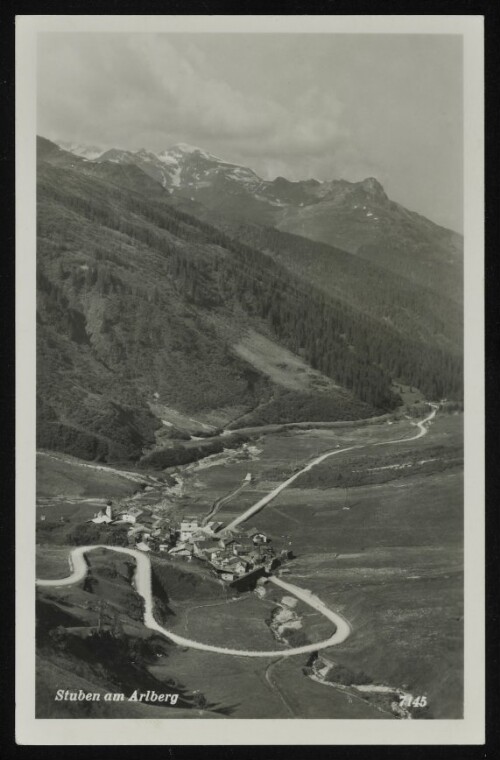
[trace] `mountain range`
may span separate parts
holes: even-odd
[[[117,149],[106,150],[99,155],[96,147],[70,146],[78,155],[100,161],[135,165],[162,185],[171,195],[197,201],[212,212],[220,213],[232,219],[270,226],[338,247],[413,281],[460,302],[462,287],[462,265],[463,243],[461,236],[436,224],[389,199],[380,183],[372,177],[359,182],[350,182],[341,179],[321,182],[314,179],[292,182],[280,176],[271,181],[261,179],[252,169],[223,160],[199,148],[185,144],[179,144],[158,153],[142,149],[136,152]]]
[[[391,201],[374,178],[362,182],[262,180],[251,169],[226,162],[200,149],[181,144],[163,152],[110,150],[69,145],[70,150],[38,137],[37,209],[37,445],[103,461],[136,460],[180,431],[206,435],[228,425],[293,421],[357,419],[392,410],[399,404],[398,383],[414,385],[430,398],[460,398],[462,385],[461,238]]]

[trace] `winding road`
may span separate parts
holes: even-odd
[[[346,640],[351,631],[349,623],[340,615],[332,610],[318,597],[309,590],[301,588],[274,576],[269,577],[270,582],[301,600],[306,604],[320,613],[335,625],[335,631],[329,638],[311,644],[283,650],[260,651],[235,649],[198,642],[173,632],[158,623],[154,616],[154,601],[152,591],[152,575],[150,557],[139,550],[123,547],[104,545],[88,545],[74,548],[70,551],[69,558],[71,573],[67,578],[51,580],[36,579],[36,585],[40,587],[64,587],[83,581],[89,570],[85,555],[99,549],[110,550],[133,557],[136,563],[136,569],[133,580],[133,584],[137,592],[144,600],[143,622],[146,627],[164,636],[179,645],[213,653],[237,656],[265,658],[280,658],[309,653],[337,645]],[[416,424],[420,431],[415,436],[372,444],[357,445],[328,452],[316,458],[233,521],[227,528],[234,527],[261,509],[304,472],[331,456],[356,448],[406,442],[420,438],[427,433],[426,424],[435,416],[438,406],[431,403],[432,411],[428,416]]]
[[[359,444],[348,447],[327,452],[317,457],[257,502],[227,525],[224,530],[231,530],[235,528],[240,524],[259,511],[304,473],[310,470],[315,466],[328,458],[351,450],[376,446],[403,443],[414,440],[426,435],[427,431],[426,424],[433,419],[439,407],[435,404],[430,404],[432,410],[427,417],[415,424],[419,428],[419,432],[412,436],[405,438],[366,444]]]
[[[48,580],[37,579],[36,584],[41,587],[64,587],[80,582],[85,578],[88,572],[88,565],[84,555],[101,548],[125,554],[134,558],[136,562],[136,569],[133,581],[136,591],[144,599],[144,609],[143,622],[146,627],[166,637],[178,645],[219,654],[265,658],[284,657],[307,653],[338,644],[344,641],[350,633],[350,626],[341,616],[331,610],[316,596],[310,592],[273,576],[269,578],[271,582],[300,599],[324,615],[336,626],[336,630],[328,639],[308,645],[282,650],[259,651],[234,649],[203,643],[178,635],[158,623],[154,616],[154,604],[151,579],[151,563],[148,555],[139,550],[116,546],[100,545],[89,545],[73,548],[70,553],[71,575],[64,579]]]

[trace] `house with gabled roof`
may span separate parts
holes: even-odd
[[[218,542],[218,543],[221,548],[225,548],[229,546],[235,542],[235,538],[234,537],[230,535],[226,535],[226,536],[221,537]]]
[[[128,522],[132,524],[136,523],[139,516],[143,514],[143,510],[137,507],[132,506],[124,512],[119,515],[119,522]]]
[[[219,556],[222,552],[221,547],[217,544],[210,544],[210,545],[202,547],[202,551],[205,556],[212,561]]]
[[[198,531],[200,527],[199,523],[197,518],[192,517],[186,517],[181,521],[180,528],[180,541],[186,541],[194,533]]]

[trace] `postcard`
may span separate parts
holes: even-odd
[[[17,743],[25,745],[480,744],[484,741],[483,156],[483,18],[478,16],[20,16],[16,18],[17,166]]]

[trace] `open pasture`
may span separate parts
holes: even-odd
[[[314,485],[314,467],[306,489],[297,481],[242,526],[260,528],[272,538],[276,548],[291,547],[296,557],[284,567],[284,579],[310,590],[351,623],[352,633],[344,643],[324,653],[351,672],[363,672],[372,683],[408,689],[415,695],[426,695],[430,704],[425,717],[460,717],[462,707],[463,585],[463,481],[461,468],[454,466],[439,472],[410,474],[401,479],[344,489]],[[308,657],[295,656],[287,660],[255,660],[171,647],[168,656],[152,667],[156,676],[176,679],[192,691],[201,690],[210,702],[221,704],[232,717],[391,718],[372,697],[356,697],[342,689],[312,681],[303,671]],[[226,522],[240,514],[313,457],[325,451],[405,438],[418,431],[409,419],[365,427],[272,433],[257,440],[258,458],[185,470],[182,495],[175,500],[179,514],[206,515],[212,503],[239,487],[249,471],[253,480],[221,507],[216,518]],[[208,643],[253,649],[282,649],[266,623],[282,595],[268,583],[264,600],[253,594],[239,595],[206,576],[197,565],[178,560],[165,572],[164,603],[170,610],[167,623],[174,631]],[[364,467],[371,455],[425,458],[432,447],[458,449],[462,438],[462,416],[438,414],[427,435],[413,441],[357,449],[337,455],[319,467]],[[94,596],[114,600],[133,620],[137,612],[124,571],[104,553],[93,556]],[[72,499],[43,500],[48,520],[66,516],[73,520],[88,519],[99,504]],[[331,632],[329,622],[300,602],[296,609],[302,621],[301,633],[310,641],[321,640]],[[39,572],[42,577],[61,577],[67,573],[63,547],[40,548]],[[76,604],[83,589],[66,590]]]
[[[125,477],[109,470],[90,467],[88,463],[71,456],[40,452],[37,455],[36,477],[38,497],[56,497],[63,494],[67,497],[82,498],[86,497],[107,498],[117,498],[132,495],[139,486]]]
[[[330,656],[347,668],[364,671],[375,683],[411,689],[414,694],[426,694],[429,700],[428,717],[460,717],[462,708],[463,587],[463,475],[459,466],[425,475],[411,475],[400,480],[351,488],[287,488],[250,520],[278,543],[292,548],[297,558],[287,565],[286,579],[310,589],[351,622],[354,631],[345,643],[331,650]],[[388,445],[370,449],[381,453],[402,450],[404,454],[426,457],[425,450],[437,446],[460,447],[462,424],[461,415],[438,415],[427,436],[398,446]],[[273,446],[265,463],[276,468],[286,460],[284,452],[291,442],[287,435],[279,446]],[[223,506],[221,519],[238,514],[247,506],[248,493]],[[362,466],[363,450],[338,455],[330,464],[341,467],[343,457],[351,457]],[[262,467],[262,479],[255,485],[264,492],[274,486]],[[392,424],[391,433],[395,439],[409,434],[400,427],[397,436]],[[332,692],[333,688],[312,684],[316,688]]]
[[[265,622],[275,605],[267,605],[252,594],[218,602],[201,600],[175,607],[175,632],[198,641],[233,648],[268,651],[284,649],[284,645],[275,640],[269,627]]]

